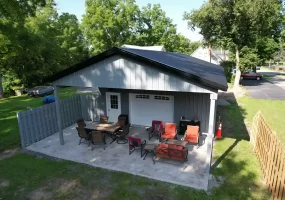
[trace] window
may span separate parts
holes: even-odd
[[[165,96],[154,96],[154,99],[157,100],[169,100],[169,97]]]
[[[118,109],[118,96],[116,95],[110,95],[110,103],[111,109]]]
[[[145,99],[149,99],[149,95],[136,95],[136,98]]]

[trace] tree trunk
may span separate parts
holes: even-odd
[[[234,88],[235,88],[239,87],[239,85],[241,74],[239,63],[240,61],[240,53],[238,47],[236,47],[236,74],[234,84]]]
[[[0,99],[3,98],[4,98],[4,92],[2,82],[2,75],[0,72]]]

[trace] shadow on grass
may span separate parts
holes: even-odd
[[[225,138],[230,138],[235,139],[235,142],[226,149],[220,157],[215,159],[214,163],[212,163],[211,167],[211,171],[215,169],[238,144],[241,140],[244,140],[249,141],[250,137],[246,126],[244,122],[246,111],[238,105],[238,104],[233,93],[227,93],[226,96],[222,96],[222,98],[227,100],[231,104],[228,106],[218,106],[217,112],[218,111],[219,116],[217,120],[221,119],[222,123],[222,137]],[[218,127],[219,121],[217,121],[217,129]]]

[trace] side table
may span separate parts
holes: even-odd
[[[144,151],[145,151],[143,155],[144,157],[143,159],[144,161],[148,153],[152,152],[153,154],[156,145],[152,144],[146,144],[144,147]]]

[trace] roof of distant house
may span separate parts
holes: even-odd
[[[191,56],[179,53],[159,51],[124,48],[119,48],[115,47],[102,53],[92,57],[78,64],[68,68],[58,73],[51,77],[49,81],[54,81],[67,75],[89,66],[104,59],[117,54],[133,59],[140,62],[146,63],[150,65],[158,68],[162,70],[166,70],[172,73],[194,82],[208,86],[214,89],[227,90],[228,87],[224,72],[224,69],[220,66],[195,58]]]
[[[121,46],[124,48],[135,49],[147,50],[158,51],[166,51],[164,47],[165,46],[143,46],[129,45],[125,44]]]

